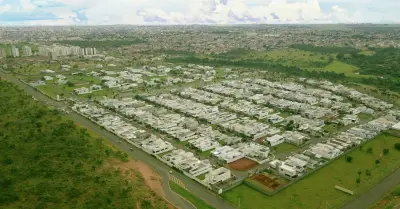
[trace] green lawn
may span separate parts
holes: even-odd
[[[366,51],[362,51],[358,54],[368,55],[366,56],[371,56],[375,54],[376,52],[368,50],[364,50]]]
[[[190,202],[198,209],[216,209],[214,208],[206,203],[206,202],[200,199],[199,198],[188,191],[184,189],[177,184],[171,181],[169,183],[170,188],[175,192],[179,194],[179,195],[183,197]]]
[[[209,157],[211,154],[211,152],[215,150],[216,149],[213,149],[200,153],[200,156]]]
[[[330,133],[334,133],[338,131],[339,129],[337,126],[337,125],[330,124],[332,125],[327,125],[323,127],[324,130]]]
[[[203,173],[205,174],[202,174],[196,177],[197,178],[201,180],[204,180],[205,179],[205,175],[208,173]]]
[[[374,117],[371,115],[363,113],[361,113],[357,115],[358,117],[361,121],[365,121],[373,119]]]
[[[358,75],[354,72],[359,70],[358,69],[356,66],[354,66],[338,61],[335,61],[325,67],[323,70],[326,71],[330,71],[338,73],[343,73],[347,76],[352,77],[360,77],[363,75]]]
[[[274,148],[277,154],[278,153],[289,153],[294,151],[298,148],[296,146],[288,143],[283,143],[281,144],[274,147]]]
[[[61,88],[61,86],[57,86],[53,84],[46,84],[48,85],[39,86],[36,88],[42,91],[50,96],[55,98],[58,95],[62,93],[66,94],[65,95],[65,97],[68,93],[69,92]]]
[[[346,202],[356,197],[350,196],[344,193],[334,189],[335,184],[351,190],[357,193],[362,193],[371,188],[389,174],[400,167],[400,152],[395,150],[393,146],[395,142],[399,142],[400,138],[383,134],[364,145],[362,150],[357,148],[349,154],[354,158],[352,164],[345,161],[345,155],[325,167],[319,170],[271,197],[262,194],[245,185],[240,186],[223,194],[224,199],[238,206],[240,201],[241,209],[264,209],[267,205],[269,209],[282,209],[297,208],[295,209],[339,208]],[[357,185],[356,180],[358,176],[358,171],[362,171],[360,185]],[[381,154],[384,148],[388,148],[390,151],[386,157]],[[368,177],[365,173],[365,169],[369,169],[372,175]],[[369,147],[373,148],[373,153],[365,153]],[[375,162],[378,158],[381,163],[377,166]]]

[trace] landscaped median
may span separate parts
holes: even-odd
[[[171,181],[169,181],[169,185],[172,190],[173,191],[188,201],[192,204],[198,209],[215,209],[215,208],[209,205],[204,201],[200,199],[199,198],[177,184]]]
[[[400,152],[394,148],[394,144],[400,142],[400,138],[386,134],[381,135],[370,141],[346,155],[339,158],[333,162],[290,186],[284,190],[272,196],[268,196],[259,192],[244,184],[222,194],[223,198],[242,209],[253,209],[264,208],[267,206],[271,209],[295,208],[299,209],[320,208],[339,208],[348,201],[354,198],[358,195],[367,191],[391,173],[400,168]],[[356,193],[352,196],[335,189],[336,185],[343,187]],[[351,162],[346,161],[348,155],[352,157]],[[389,150],[386,155],[385,149]]]

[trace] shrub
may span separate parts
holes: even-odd
[[[389,149],[385,149],[387,148],[383,149],[383,153],[384,155],[388,155],[389,153]]]
[[[353,159],[353,157],[351,156],[347,156],[346,159],[347,162],[351,163]]]
[[[396,143],[394,146],[394,147],[396,150],[400,151],[400,143]]]

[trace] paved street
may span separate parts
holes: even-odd
[[[358,209],[367,208],[371,205],[373,204],[377,201],[396,186],[400,184],[400,168],[396,171],[388,176],[378,184],[374,186],[371,190],[352,201],[351,201],[345,205],[342,209]]]
[[[194,206],[180,197],[180,196],[171,191],[168,184],[169,179],[169,171],[171,168],[155,158],[127,143],[118,143],[121,139],[117,136],[103,129],[99,126],[86,118],[72,111],[69,115],[71,119],[83,126],[95,132],[111,142],[115,146],[124,151],[137,160],[143,161],[161,176],[164,190],[166,195],[166,199],[176,206],[182,209],[192,209]],[[174,177],[180,180],[190,192],[204,200],[212,206],[218,209],[231,209],[235,208],[217,195],[213,193],[203,186],[180,173],[174,172]],[[66,106],[66,104],[62,102],[58,102],[42,94],[34,89],[8,74],[6,74],[0,71],[0,76],[14,83],[38,100],[47,104],[58,108],[62,108]],[[135,151],[129,151],[131,147]]]

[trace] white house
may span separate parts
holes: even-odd
[[[209,160],[205,160],[201,161],[197,161],[197,163],[191,167],[191,169],[189,171],[190,174],[194,176],[198,176],[202,174],[206,173],[212,170],[212,166]]]
[[[392,126],[392,129],[397,130],[399,130],[400,132],[400,122]]]
[[[297,177],[297,172],[295,168],[295,167],[290,166],[285,164],[284,164],[279,167],[279,172],[280,174],[288,176],[293,178],[296,177]]]
[[[30,85],[35,87],[38,86],[46,85],[46,83],[44,81],[40,80],[30,83]]]
[[[286,163],[279,160],[276,159],[272,161],[269,164],[271,168],[277,169],[280,174],[285,175],[291,177],[296,177],[298,173],[297,172],[295,167],[285,164]]]
[[[270,146],[274,147],[272,146],[276,146],[282,143],[284,143],[284,141],[285,141],[283,136],[278,134],[275,135],[270,137],[269,137],[266,139],[270,145]]]
[[[43,77],[46,81],[50,81],[53,80],[53,77],[49,76],[45,76]]]
[[[231,178],[231,171],[223,167],[220,167],[220,168],[210,171],[205,177],[205,182],[207,182],[209,184],[215,184],[221,182],[223,182]]]
[[[90,90],[93,91],[97,91],[102,90],[102,87],[99,85],[93,84],[95,85],[90,86]]]
[[[225,161],[226,163],[230,163],[245,157],[245,154],[238,149],[233,148],[229,146],[225,146],[221,147],[217,147],[212,153],[212,155],[216,156],[219,160]]]
[[[88,88],[84,87],[82,87],[80,88],[74,89],[74,92],[79,95],[86,94],[92,93],[91,92]]]

